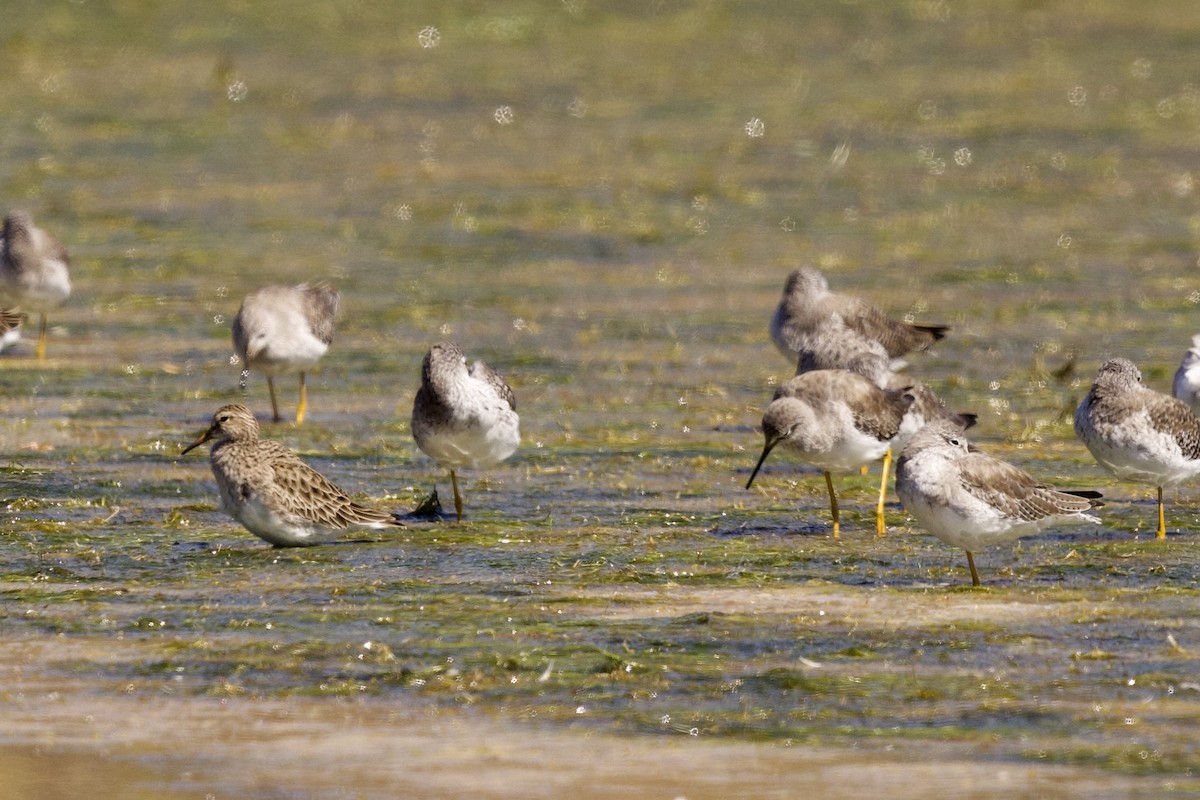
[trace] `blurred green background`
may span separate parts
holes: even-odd
[[[0,206],[25,209],[71,249],[74,296],[51,317],[50,363],[37,364],[28,341],[0,357],[0,484],[8,532],[0,546],[7,761],[39,796],[73,796],[70,768],[46,774],[31,746],[81,770],[105,753],[130,766],[97,779],[94,796],[356,797],[418,795],[645,796],[798,797],[801,773],[818,794],[918,793],[1137,796],[1197,789],[1195,488],[1171,496],[1169,541],[1155,544],[1147,488],[1112,482],[1073,438],[1070,416],[1102,359],[1125,355],[1163,392],[1197,328],[1200,140],[1200,8],[1191,2],[521,2],[469,3],[13,0],[0,26]],[[841,478],[846,536],[833,543],[820,474],[779,457],[748,493],[742,487],[762,441],[755,428],[773,386],[792,374],[765,334],[787,272],[804,263],[897,316],[952,325],[952,335],[909,367],[955,408],[981,415],[973,440],[1053,482],[1105,491],[1104,529],[1058,532],[978,558],[988,589],[965,593],[963,556],[910,526],[892,497],[888,538],[871,537],[871,477]],[[310,420],[268,429],[349,490],[404,511],[446,477],[412,445],[407,420],[424,350],[446,337],[502,370],[518,394],[525,445],[512,461],[466,483],[467,525],[415,526],[399,538],[299,552],[272,551],[222,514],[204,459],[176,455],[220,404],[240,398],[228,329],[241,297],[261,284],[331,278],[344,295],[335,343],[310,383]],[[386,747],[401,719],[434,755],[421,773]],[[600,754],[635,765],[622,780],[584,767]],[[262,416],[269,408],[261,376],[252,376],[247,401]],[[471,774],[450,756],[456,747],[498,770]],[[250,727],[221,723],[227,708],[258,720]],[[534,756],[519,742],[544,735]]]

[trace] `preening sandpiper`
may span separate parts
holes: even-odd
[[[433,346],[423,359],[421,385],[414,399],[411,421],[412,434],[419,448],[450,471],[457,519],[462,520],[463,504],[456,472],[465,468],[477,469],[492,466],[511,456],[519,444],[519,421],[514,393],[499,373],[479,360],[470,366],[461,348],[455,342],[442,342]]]
[[[334,320],[339,304],[339,294],[330,284],[322,283],[301,283],[295,286],[272,285],[261,288],[245,297],[232,326],[233,342],[242,364],[241,387],[245,389],[249,369],[262,372],[267,377],[274,422],[281,421],[273,380],[277,374],[299,372],[299,397],[295,420],[298,425],[303,422],[307,409],[306,373],[327,351],[334,333]]]
[[[39,361],[45,361],[47,334],[47,312],[61,305],[70,296],[69,258],[66,248],[56,239],[34,224],[28,212],[18,210],[10,213],[4,218],[2,239],[0,243],[0,291],[3,295],[5,304],[23,312],[37,313],[40,320],[36,356]]]
[[[865,339],[880,343],[889,357],[894,358],[915,350],[923,350],[946,335],[949,327],[942,325],[918,325],[892,319],[879,309],[856,297],[831,292],[823,274],[813,267],[802,267],[789,275],[780,301],[770,321],[770,335],[781,352],[795,360],[805,348],[805,340],[816,327],[833,315],[839,316],[842,324]]]

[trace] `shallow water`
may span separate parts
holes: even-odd
[[[1198,790],[1196,487],[1168,491],[1169,540],[1153,541],[1151,488],[1111,481],[1073,437],[1070,415],[1104,357],[1125,354],[1163,391],[1196,328],[1195,174],[1200,95],[1193,68],[1200,13],[1193,5],[910,3],[885,10],[854,3],[461,4],[85,2],[7,7],[0,36],[2,205],[24,207],[71,248],[75,295],[51,317],[50,362],[34,362],[31,341],[0,357],[0,485],[7,535],[0,544],[4,732],[0,757],[10,796],[182,797],[582,796],[678,797],[911,796],[930,787],[963,796],[1149,796]],[[965,557],[912,527],[892,497],[886,538],[872,536],[872,476],[840,477],[844,537],[833,541],[819,473],[774,455],[750,492],[743,488],[762,442],[755,428],[773,386],[791,374],[765,333],[787,271],[803,262],[896,314],[954,326],[935,351],[910,357],[910,372],[980,419],[973,441],[1053,482],[1106,492],[1102,529],[1066,529],[976,556],[987,588],[968,590]],[[518,395],[525,443],[506,465],[464,480],[469,519],[303,551],[274,551],[222,515],[204,457],[178,455],[220,404],[240,398],[228,329],[241,297],[263,282],[332,278],[344,295],[334,348],[311,379],[309,421],[266,430],[369,501],[406,511],[447,478],[412,445],[407,418],[428,344],[450,336],[506,374]],[[245,402],[269,415],[265,381],[253,375]],[[278,381],[285,410],[295,403],[295,382]]]

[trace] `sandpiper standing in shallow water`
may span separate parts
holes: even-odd
[[[479,360],[468,368],[466,356],[455,342],[442,342],[433,346],[423,359],[421,385],[415,396],[411,421],[412,434],[419,448],[450,471],[457,519],[462,520],[463,504],[457,481],[457,471],[466,468],[484,468],[497,464],[510,456],[519,444],[519,421],[514,394],[500,374]]]
[[[0,290],[6,303],[24,311],[38,313],[40,318],[39,333],[36,354],[39,361],[45,361],[47,333],[47,311],[61,305],[70,296],[69,258],[66,248],[54,238],[36,226],[27,212],[19,210],[9,213],[4,219],[2,240],[0,244]]]
[[[951,411],[935,393],[922,383],[892,370],[892,362],[882,345],[845,326],[839,315],[832,315],[815,327],[804,339],[804,347],[798,359],[797,374],[822,369],[844,369],[863,375],[882,389],[904,390],[913,396],[913,402],[906,412],[899,431],[885,454],[877,508],[877,518],[883,518],[888,472],[893,452],[898,452],[917,430],[930,421],[940,419],[948,420],[963,431],[976,425],[976,414]]]
[[[844,370],[818,370],[798,375],[779,387],[762,420],[765,447],[746,485],[749,489],[770,452],[780,445],[823,470],[830,501],[834,537],[840,536],[840,515],[831,473],[853,471],[870,462],[884,457],[900,428],[903,418],[914,398],[903,389],[883,390],[862,375]],[[885,531],[881,509],[876,509],[876,531],[880,536]]]
[[[185,454],[211,440],[210,464],[219,488],[224,510],[257,536],[278,547],[320,545],[354,529],[391,529],[405,526],[395,514],[363,506],[353,501],[339,488],[303,461],[292,451],[278,442],[259,438],[259,425],[252,413],[243,405],[233,404],[222,407],[214,414],[210,427],[181,453]]]
[[[923,350],[946,335],[949,327],[942,325],[916,325],[891,319],[882,311],[855,297],[830,292],[826,278],[813,267],[802,267],[789,275],[780,301],[770,321],[771,337],[781,352],[796,360],[806,347],[806,340],[816,327],[833,315],[838,315],[845,326],[867,340],[878,342],[889,357],[894,358],[915,350]]]
[[[1196,413],[1200,415],[1200,333],[1192,337],[1192,345],[1185,354],[1179,367],[1174,375],[1172,395],[1185,403]]]
[[[1173,486],[1200,474],[1200,420],[1183,401],[1145,387],[1139,369],[1129,359],[1115,358],[1102,365],[1090,390],[1076,410],[1074,424],[1076,433],[1099,463],[1118,478],[1154,485],[1157,489],[1157,539],[1166,538],[1163,487]]]
[[[1099,519],[1086,512],[1099,505],[1100,493],[1092,491],[1061,491],[1038,481],[1018,467],[978,451],[970,445],[959,426],[945,419],[930,422],[913,435],[898,457],[896,475],[897,493],[905,509],[929,532],[948,544],[965,549],[974,587],[981,585],[972,554],[976,549],[1035,534],[1050,526],[1073,523],[1100,523]]]
[[[330,285],[324,282],[291,286],[272,285],[256,290],[244,299],[232,326],[233,343],[242,363],[241,384],[244,391],[250,368],[266,374],[275,423],[281,420],[273,380],[273,376],[287,372],[299,372],[299,398],[295,421],[302,424],[307,410],[306,373],[327,351],[334,332],[334,320],[339,304],[339,293]]]

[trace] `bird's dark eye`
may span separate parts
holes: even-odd
[[[955,437],[948,437],[947,441],[952,445],[956,447],[961,446],[961,440]]]

